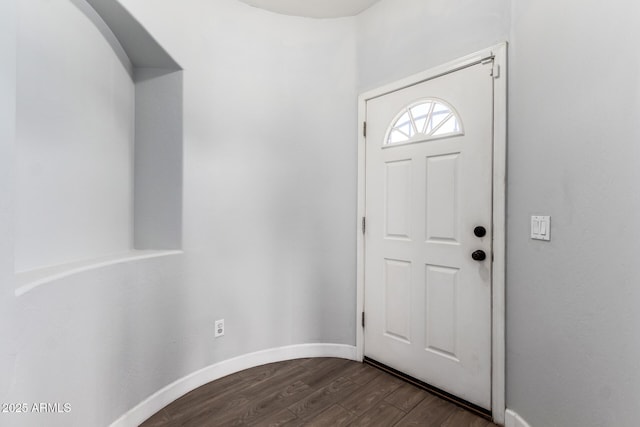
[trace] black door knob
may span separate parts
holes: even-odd
[[[475,236],[480,238],[485,236],[486,235],[486,231],[485,227],[481,226],[478,226],[474,228],[474,234]]]
[[[482,250],[477,250],[472,253],[472,259],[478,261],[482,261],[486,259],[486,253]]]

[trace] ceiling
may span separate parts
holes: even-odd
[[[247,4],[274,12],[283,14],[319,18],[331,18],[356,15],[380,0],[240,0]]]

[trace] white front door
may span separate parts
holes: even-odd
[[[368,101],[366,107],[367,134],[366,139],[365,327],[364,355],[485,409],[491,409],[491,315],[493,79],[490,74],[492,63],[474,65]]]

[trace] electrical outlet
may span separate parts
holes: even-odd
[[[220,337],[224,335],[224,319],[220,319],[220,320],[215,321],[215,336],[216,338]]]

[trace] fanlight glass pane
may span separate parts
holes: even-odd
[[[459,133],[460,129],[459,124],[455,116],[451,115],[443,124],[440,128],[436,130],[433,134],[435,136],[445,135],[455,133]]]
[[[410,109],[412,115],[414,119],[418,133],[424,133],[427,125],[427,120],[429,116],[432,103],[423,103],[415,106]]]
[[[461,135],[463,132],[461,121],[454,109],[444,101],[437,99],[426,99],[414,103],[402,110],[397,116],[387,133],[385,140],[385,145],[403,143],[421,140],[425,140],[447,136]]]
[[[413,137],[416,133],[410,118],[410,113],[406,112],[398,119],[395,126],[394,125],[394,130],[398,131],[405,135],[409,138]]]
[[[400,132],[396,130],[392,130],[391,134],[389,138],[389,142],[387,143],[400,143],[409,141],[409,137],[407,135]]]

